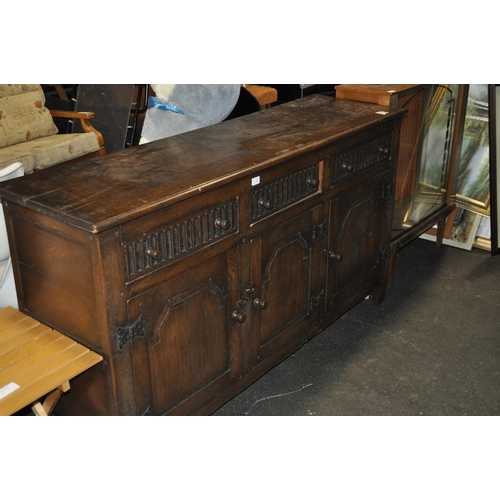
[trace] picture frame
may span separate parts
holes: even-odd
[[[474,212],[459,207],[450,217],[455,216],[448,235],[444,237],[442,243],[454,247],[470,251],[472,248],[476,240],[476,236],[481,222],[482,216]],[[420,236],[421,238],[435,242],[437,238],[435,234],[424,233]]]
[[[489,217],[491,200],[490,177],[490,115],[489,92],[488,84],[471,84],[466,86],[467,96],[467,107],[463,126],[459,167],[456,173],[454,202],[459,207]]]
[[[489,96],[489,100],[490,154],[490,178],[491,200],[490,218],[491,230],[491,251],[492,255],[497,255],[500,253],[499,244],[500,222],[500,205],[499,201],[500,187],[500,176],[498,171],[500,163],[500,149],[498,146],[500,139],[500,125],[498,121],[500,116],[500,84],[488,84]]]
[[[491,221],[489,217],[482,216],[474,244],[474,247],[490,252],[491,252]]]

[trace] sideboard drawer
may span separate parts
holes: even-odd
[[[134,279],[170,264],[215,242],[226,238],[238,232],[238,217],[239,213],[238,198],[234,197],[219,204],[207,208],[168,223],[143,234],[139,237],[122,243],[125,253],[127,278]]]
[[[319,162],[307,167],[279,178],[253,189],[250,194],[251,223],[255,222],[268,216],[319,191],[320,181],[319,177],[320,173]]]
[[[327,168],[331,169],[331,186],[348,177],[365,171],[373,167],[390,158],[391,154],[392,140],[392,131],[386,134],[364,143],[342,153],[327,158]]]

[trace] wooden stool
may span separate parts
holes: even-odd
[[[0,415],[10,415],[31,404],[36,416],[48,416],[53,410],[63,392],[70,390],[69,381],[73,378],[102,360],[101,356],[69,338],[11,307],[0,310]],[[38,401],[46,395],[43,404]]]
[[[277,102],[278,98],[278,94],[276,89],[269,87],[258,85],[245,85],[245,87],[256,99],[259,103],[262,109],[268,108],[273,103]]]

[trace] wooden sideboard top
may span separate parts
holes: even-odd
[[[306,153],[382,122],[391,120],[403,110],[390,111],[387,107],[372,104],[331,98],[324,96],[312,96],[215,125],[77,163],[52,167],[28,176],[4,182],[0,186],[0,197],[90,232],[97,233],[245,176],[257,174],[263,169]]]

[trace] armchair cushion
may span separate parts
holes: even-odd
[[[47,168],[58,163],[80,157],[91,152],[98,151],[100,147],[96,135],[92,133],[81,133],[79,134],[67,134],[53,135],[39,138],[34,140],[16,144],[6,148],[0,149],[0,169],[14,161],[20,161],[24,167],[25,174],[29,174],[36,170]]]
[[[41,86],[37,84],[0,84],[0,148],[26,142],[32,140],[57,134],[58,130],[54,123],[50,112],[45,105],[45,97]]]

